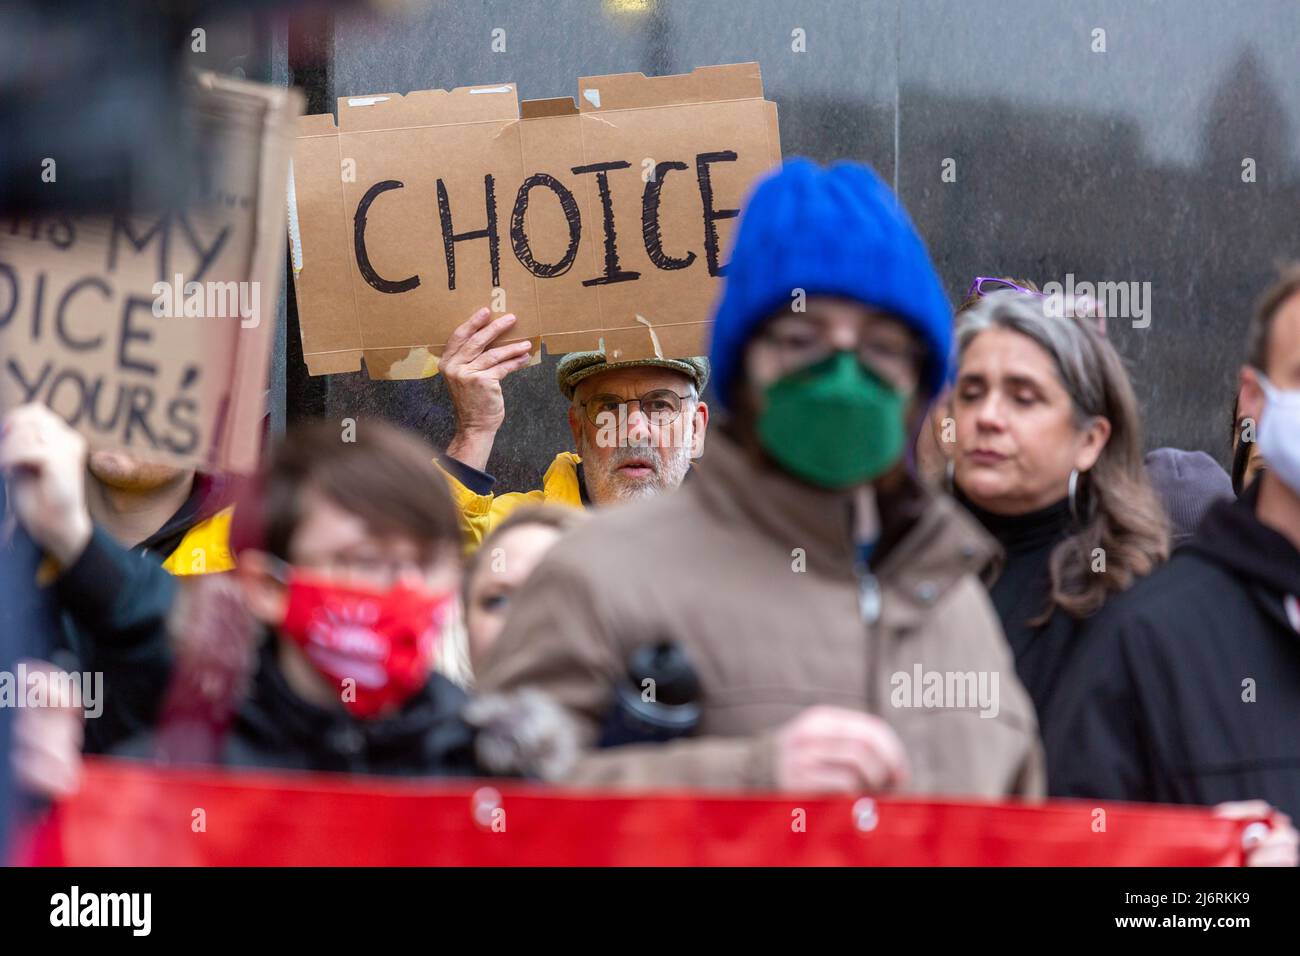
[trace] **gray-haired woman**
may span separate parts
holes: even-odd
[[[1091,320],[1074,318],[1050,299],[1000,291],[988,296],[963,315],[958,331],[959,370],[950,401],[956,439],[951,468],[955,494],[1000,542],[1007,557],[990,593],[1015,657],[1017,670],[1043,721],[1050,720],[1050,701],[1084,625],[1109,598],[1158,566],[1168,555],[1167,520],[1144,472],[1137,403],[1121,359]]]

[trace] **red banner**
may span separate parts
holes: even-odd
[[[22,860],[37,865],[114,866],[238,865],[461,866],[558,865],[784,866],[788,865],[919,866],[1186,866],[1241,865],[1241,832],[1250,821],[1217,819],[1205,809],[1066,801],[1029,804],[684,793],[600,793],[494,781],[414,782],[309,774],[160,769],[127,762],[88,759],[80,793],[55,807],[34,833]]]

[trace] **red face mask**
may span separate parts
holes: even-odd
[[[288,577],[288,604],[281,631],[303,649],[305,656],[320,673],[340,684],[344,704],[355,717],[368,718],[406,701],[424,685],[432,666],[432,655],[454,597],[454,592],[434,593],[400,584],[386,590],[356,585],[345,585],[291,568]]]

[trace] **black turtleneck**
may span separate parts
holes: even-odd
[[[1057,545],[1070,535],[1073,526],[1067,498],[1039,510],[1019,515],[998,515],[980,508],[958,492],[957,498],[1001,545],[1005,553],[1005,562],[999,577],[990,589],[992,600],[1014,654],[1018,676],[1030,694],[1041,720],[1061,670],[1073,648],[1075,636],[1081,623],[1055,607],[1045,622],[1035,624],[1050,607],[1050,555]]]

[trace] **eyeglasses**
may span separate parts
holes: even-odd
[[[1024,294],[1043,298],[1047,296],[1043,293],[1032,290],[1006,279],[995,277],[976,277],[967,291],[966,295],[967,299],[974,293],[981,297],[999,291],[1014,291]]]
[[[366,555],[331,555],[303,556],[293,564],[344,582],[362,584],[388,590],[402,582],[420,582],[427,586],[436,581],[441,575],[444,563],[434,560],[427,564],[415,561],[397,562]],[[281,574],[287,578],[289,563],[279,562]]]
[[[878,325],[863,330],[855,350],[860,362],[875,372],[891,386],[901,391],[909,391],[917,386],[920,366],[925,356],[925,349],[906,332]],[[784,325],[779,318],[759,332],[757,340],[771,350],[784,373],[814,365],[829,357],[839,347],[828,341],[815,327],[804,324]]]
[[[618,422],[625,422],[629,413],[628,406],[635,402],[651,426],[658,427],[669,425],[679,417],[683,402],[693,399],[693,395],[679,395],[669,389],[655,389],[637,398],[626,399],[612,394],[602,394],[591,397],[581,404],[586,416],[593,426],[600,427]],[[615,416],[608,419],[602,416]]]

